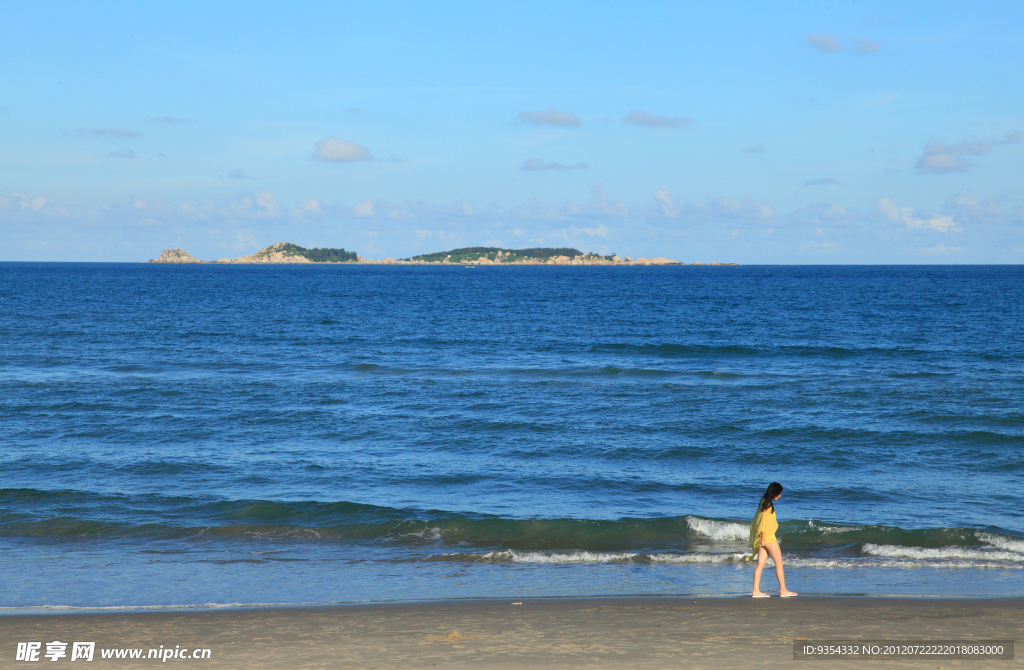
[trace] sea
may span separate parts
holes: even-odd
[[[787,586],[802,594],[921,596],[1024,596],[1024,266],[516,267],[1,263],[0,268],[0,610],[181,607],[620,595],[743,596],[753,588],[748,528],[760,497],[772,480],[786,487],[776,505]],[[761,588],[778,592],[771,563]]]

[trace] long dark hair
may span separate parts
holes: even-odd
[[[768,487],[759,504],[758,511],[763,511],[769,508],[774,513],[773,499],[783,492],[783,486],[777,482],[772,482]]]

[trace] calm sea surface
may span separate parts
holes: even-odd
[[[775,479],[787,488],[777,506],[789,586],[802,593],[1024,595],[1024,267],[534,267],[228,266],[0,263],[0,607],[99,607],[618,594],[738,594],[750,591],[747,526],[766,484]],[[777,587],[769,567],[762,586]]]

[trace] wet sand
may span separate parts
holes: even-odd
[[[582,599],[455,601],[317,607],[21,615],[0,616],[0,668],[38,667],[15,661],[17,642],[49,642],[96,641],[95,661],[83,667],[150,668],[161,666],[246,669],[251,668],[666,668],[809,667],[1004,668],[1024,666],[1024,649],[1012,660],[942,659],[833,661],[825,660],[793,660],[793,639],[1009,639],[1024,640],[1024,599],[922,599],[801,596],[793,599],[709,598],[590,598]],[[211,659],[101,660],[100,648],[154,647],[210,648]],[[71,644],[58,663],[70,663]],[[40,662],[51,668],[50,662],[40,654]]]

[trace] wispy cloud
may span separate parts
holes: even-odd
[[[804,208],[793,211],[786,215],[786,219],[793,223],[815,227],[819,234],[828,229],[848,225],[855,215],[842,204],[833,202],[831,203],[815,203]]]
[[[713,221],[719,220],[734,221],[768,224],[775,222],[778,218],[778,214],[772,205],[755,201],[749,198],[742,200],[726,197],[719,197],[708,202],[696,201],[690,205],[691,210],[702,218]]]
[[[196,120],[183,117],[164,115],[166,116],[151,117],[150,120],[155,123],[164,124],[184,124],[197,123]]]
[[[759,144],[749,146],[742,149],[741,150],[742,153],[758,154],[765,153],[768,151],[764,145],[759,143]]]
[[[627,124],[655,128],[680,128],[689,126],[693,123],[693,119],[689,117],[666,117],[656,116],[642,110],[632,110],[622,121]]]
[[[978,199],[969,190],[963,190],[955,195],[951,196],[946,200],[943,209],[952,215],[956,220],[969,223],[977,223],[1000,222],[1005,221],[1007,217],[1007,212],[997,201],[990,197]]]
[[[967,156],[982,156],[991,152],[994,147],[1019,143],[1024,138],[1024,134],[1019,130],[1009,130],[1001,138],[971,141],[965,141],[952,145],[940,140],[930,139],[915,164],[918,171],[929,173],[938,173],[961,172],[968,170],[976,165],[965,158]]]
[[[140,133],[127,129],[119,127],[112,127],[110,128],[84,128],[77,131],[78,135],[89,135],[99,137],[114,137],[118,138],[137,137],[142,135]]]
[[[336,162],[353,162],[375,160],[368,148],[359,145],[353,141],[331,137],[316,142],[316,150],[310,155],[313,160]]]
[[[558,221],[616,219],[623,219],[631,216],[635,213],[622,202],[610,200],[606,189],[599,185],[594,188],[591,200],[584,204],[572,201],[551,205],[545,205],[539,196],[508,211],[509,218],[516,220],[539,220]]]
[[[815,178],[817,179],[806,180],[802,185],[806,187],[808,186],[829,185],[837,185],[841,183],[834,179],[830,178]]]
[[[679,213],[679,209],[673,199],[669,191],[664,188],[660,188],[655,193],[655,198],[658,207],[662,215],[669,218],[673,218],[677,217]]]
[[[915,212],[912,208],[899,206],[889,197],[881,197],[874,202],[876,213],[889,222],[901,224],[910,229],[929,229],[944,233],[960,230],[950,215],[941,215],[929,212]]]
[[[824,33],[805,33],[802,38],[807,44],[816,49],[823,52],[836,52],[841,50],[840,42],[838,38],[830,34]]]
[[[569,233],[575,237],[579,237],[583,235],[590,236],[605,237],[609,234],[610,230],[607,226],[603,225],[593,227],[569,227]]]
[[[350,114],[357,115],[362,114],[363,110],[359,107],[350,107],[345,110],[345,112]]]
[[[250,180],[256,178],[250,175],[249,175],[241,168],[236,168],[226,175],[229,179],[244,180]]]
[[[522,121],[538,125],[570,126],[579,126],[581,122],[580,118],[572,113],[551,107],[546,111],[530,111],[519,113],[518,118]]]
[[[568,170],[579,169],[588,169],[587,163],[579,163],[568,165],[556,162],[547,162],[537,158],[525,160],[519,169],[526,171]]]
[[[655,192],[656,214],[666,218],[678,218],[698,222],[717,222],[724,221],[742,223],[771,224],[778,220],[778,214],[772,205],[755,201],[749,198],[741,200],[728,197],[720,197],[704,201],[677,203],[666,188],[660,188]]]
[[[877,53],[880,49],[880,46],[877,42],[858,37],[852,37],[853,49],[856,53],[865,54]]]
[[[5,192],[0,192],[0,210],[8,209],[33,210],[40,210],[47,202],[47,197],[40,195],[32,196],[26,193],[18,191],[9,191]]]
[[[136,157],[134,151],[130,150],[126,150],[122,151],[118,151],[110,152],[106,155],[111,158],[128,159],[135,159]]]
[[[916,250],[919,254],[928,256],[958,254],[967,250],[963,247],[948,247],[944,245],[937,245],[933,247],[921,248]]]
[[[914,166],[921,172],[939,173],[958,172],[966,171],[974,165],[963,156],[981,156],[989,153],[993,145],[987,141],[962,142],[956,145],[950,145],[943,141],[932,139],[927,144]]]
[[[410,213],[414,216],[425,218],[462,219],[478,217],[481,213],[472,201],[464,200],[449,204],[432,204],[421,201],[408,201],[406,205]]]
[[[850,46],[844,46],[839,37],[828,33],[805,33],[802,40],[812,48],[824,53],[847,52],[861,54],[873,54],[879,52],[881,47],[878,42],[857,36],[850,38]]]

